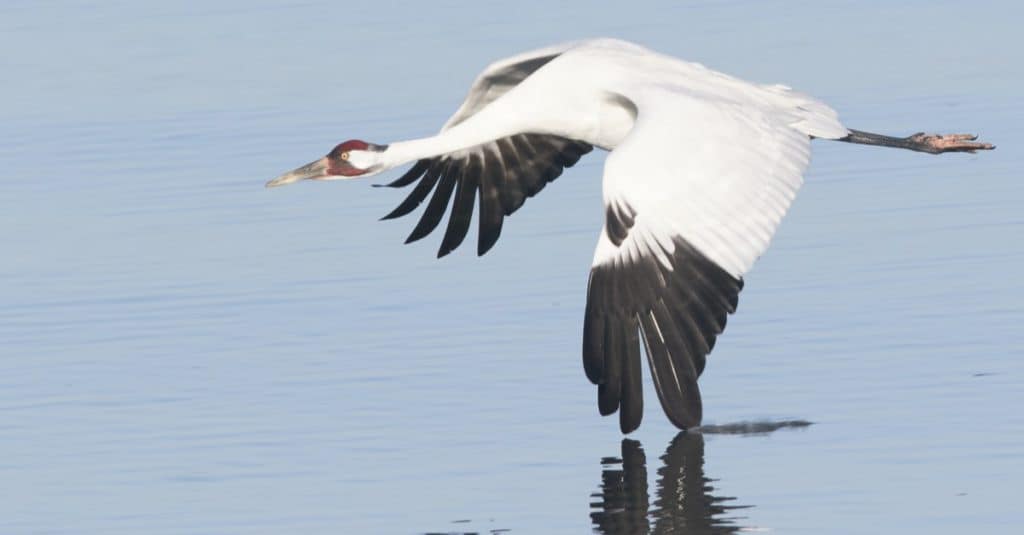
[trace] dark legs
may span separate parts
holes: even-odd
[[[846,137],[837,140],[852,143],[900,148],[935,154],[947,152],[966,152],[973,153],[977,150],[990,150],[996,147],[988,143],[976,142],[977,136],[968,134],[954,134],[942,135],[918,133],[902,138],[888,136],[850,129],[850,134]]]

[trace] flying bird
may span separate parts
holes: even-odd
[[[268,188],[306,180],[344,180],[373,175],[411,162],[411,169],[387,186],[413,186],[408,196],[385,219],[407,215],[426,201],[426,207],[406,243],[423,238],[437,228],[450,204],[450,214],[438,253],[441,258],[459,246],[469,231],[475,204],[479,206],[477,254],[484,255],[498,241],[505,219],[595,147],[607,151],[602,183],[605,220],[598,237],[587,288],[582,347],[584,374],[597,387],[599,412],[606,416],[618,411],[621,432],[628,433],[639,427],[642,417],[641,342],[661,405],[670,422],[683,429],[700,425],[703,407],[697,381],[729,315],[735,311],[744,276],[765,249],[802,183],[813,138],[939,153],[994,149],[964,134],[893,137],[845,128],[832,107],[786,86],[755,84],[621,40],[597,39],[556,45],[491,63],[474,81],[464,102],[435,136],[383,145],[353,139],[339,144],[324,157],[267,182]]]

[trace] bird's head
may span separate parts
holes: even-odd
[[[334,180],[347,179],[374,174],[384,170],[381,156],[387,146],[374,144],[359,140],[350,140],[339,144],[335,147],[324,157],[282,175],[268,182],[266,187],[275,187],[289,184],[302,180]]]

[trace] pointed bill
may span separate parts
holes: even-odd
[[[327,158],[322,158],[311,163],[307,164],[267,182],[265,187],[269,188],[287,185],[301,180],[322,178],[327,176],[328,163]]]

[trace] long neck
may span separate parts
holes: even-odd
[[[445,131],[435,136],[391,143],[382,155],[385,167],[390,168],[396,167],[406,163],[426,158],[430,158],[468,148],[492,140],[488,139],[472,140],[449,137]]]
[[[523,114],[509,113],[508,106],[502,106],[503,102],[499,100],[462,122],[434,136],[407,141],[393,142],[382,154],[382,159],[386,168],[390,168],[421,159],[434,157],[469,148],[501,138],[531,130]]]

